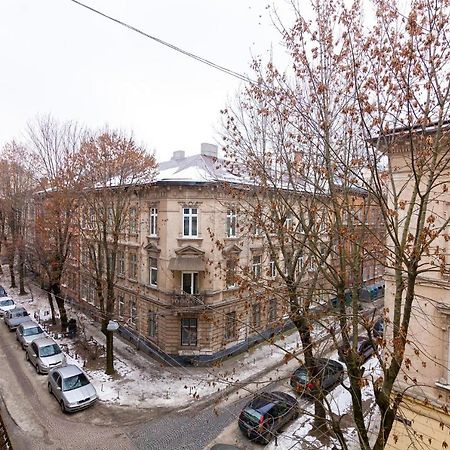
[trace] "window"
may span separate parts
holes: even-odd
[[[114,223],[114,213],[113,208],[109,207],[107,211],[107,224],[108,230],[112,230]]]
[[[284,226],[285,224],[286,229],[291,230],[293,229],[293,217],[292,213],[287,213],[285,220]]]
[[[134,207],[133,207],[129,209],[129,233],[132,234],[137,234],[138,230],[137,229],[137,209]]]
[[[136,326],[137,318],[137,314],[136,301],[135,299],[131,299],[130,304],[130,323],[135,326]]]
[[[234,287],[236,284],[236,260],[233,258],[231,258],[226,260],[226,286],[229,287]]]
[[[197,318],[182,318],[181,321],[181,346],[197,346]]]
[[[252,268],[253,278],[256,279],[260,278],[261,274],[261,259],[262,259],[261,255],[256,255],[258,256],[253,256],[252,261]]]
[[[236,237],[237,219],[237,215],[236,210],[232,209],[229,209],[227,213],[226,229],[227,237]]]
[[[149,276],[149,284],[155,286],[157,286],[157,258],[151,257],[148,258],[149,270],[148,274]]]
[[[123,295],[120,295],[116,298],[118,298],[118,312],[119,318],[123,318],[125,313],[125,304]]]
[[[182,290],[184,293],[193,294],[198,294],[199,290],[198,285],[198,273],[196,272],[183,272],[182,275]]]
[[[157,315],[155,312],[149,311],[148,316],[148,336],[151,337],[156,337],[157,333]]]
[[[270,260],[269,263],[269,277],[274,278],[275,278],[276,274],[276,267],[275,262],[274,260]]]
[[[150,218],[149,222],[150,226],[150,235],[153,236],[157,236],[158,232],[157,224],[158,210],[157,208],[153,207],[151,208],[150,209]]]
[[[304,263],[304,258],[303,254],[300,254],[298,258],[298,263],[297,261],[298,268],[298,272],[301,273],[303,269]]]
[[[277,301],[275,298],[271,298],[269,299],[268,316],[268,322],[272,322],[276,320],[277,318]]]
[[[125,274],[125,261],[124,252],[122,251],[118,251],[117,255],[118,261],[118,275],[120,276],[124,276]]]
[[[231,339],[236,338],[236,312],[235,311],[231,312],[230,312],[225,315],[225,339]]]
[[[259,327],[261,322],[260,319],[260,305],[259,303],[257,304],[253,304],[252,307],[252,326],[255,327]]]
[[[183,208],[183,236],[198,236],[198,208]]]
[[[138,273],[137,266],[137,257],[136,253],[130,253],[129,258],[129,278],[135,280],[137,280],[137,271]]]

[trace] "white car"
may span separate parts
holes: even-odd
[[[0,317],[3,317],[7,311],[8,311],[15,308],[17,306],[16,305],[13,299],[9,297],[0,297]]]
[[[52,339],[48,337],[42,337],[34,340],[26,349],[26,358],[35,368],[37,373],[48,373],[50,369],[57,367],[66,365],[66,359],[58,344]]]
[[[40,338],[45,336],[45,334],[41,327],[35,322],[31,320],[24,322],[19,325],[16,330],[16,338],[21,345],[23,349],[26,349],[29,345],[32,342],[36,339]]]

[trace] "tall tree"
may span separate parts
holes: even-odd
[[[52,293],[57,304],[61,321],[61,330],[65,331],[67,327],[67,315],[63,297],[61,293],[61,282],[69,253],[74,231],[76,229],[79,194],[83,187],[82,170],[78,154],[85,131],[76,124],[71,122],[61,123],[50,116],[45,116],[37,119],[28,125],[28,133],[33,162],[37,171],[39,183],[38,187],[39,191],[35,197],[35,212],[34,255],[47,279],[50,305],[52,308]]]
[[[306,218],[313,211],[326,211],[325,232],[319,241],[317,233],[306,230],[303,246],[316,258],[320,276],[337,298],[337,315],[335,324],[321,322],[338,346],[342,342],[352,350],[343,355],[347,366],[354,419],[361,449],[382,449],[387,442],[405,391],[396,388],[404,361],[418,277],[427,271],[443,270],[438,261],[444,257],[442,241],[449,219],[436,217],[432,203],[444,199],[447,191],[443,178],[449,169],[448,124],[450,105],[449,59],[450,5],[444,0],[433,2],[417,0],[401,11],[396,3],[380,0],[371,3],[376,13],[373,29],[368,31],[363,21],[362,3],[356,2],[348,8],[339,0],[312,1],[308,18],[294,5],[292,26],[279,25],[292,62],[292,70],[283,75],[270,62],[264,68],[259,60],[254,63],[256,82],[250,83],[240,100],[239,109],[226,111],[226,143],[231,150],[230,156],[252,172],[259,185],[270,185],[279,202],[284,202],[294,215],[302,209],[280,189],[282,177],[289,178],[297,157],[313,162],[308,171],[296,175],[294,179],[310,181],[316,205],[305,205]],[[386,265],[386,271],[393,281],[392,335],[380,343],[384,356],[376,352],[383,375],[373,378],[362,373],[357,352],[357,330],[364,327],[369,340],[377,347],[371,331],[371,321],[362,316],[358,308],[364,265],[368,256]],[[362,387],[369,382],[372,387],[380,419],[375,442],[370,441],[362,404]],[[409,175],[398,176],[399,167],[386,165],[386,155],[400,150],[406,155],[402,162],[409,168]],[[368,210],[378,213],[384,232],[371,227]],[[348,447],[341,437],[340,423],[331,419],[331,425],[343,449]],[[352,292],[350,309],[346,307],[347,291]],[[283,129],[270,130],[273,123],[284,124]],[[267,224],[268,218],[261,213],[258,223]],[[274,176],[273,167],[280,167],[281,175]],[[286,236],[289,242],[295,242],[296,236]],[[309,364],[310,374],[314,378],[314,368]],[[280,148],[284,149],[286,157],[280,157]],[[434,265],[429,262],[432,251]],[[295,191],[291,184],[286,190]]]
[[[125,236],[138,233],[138,209],[132,205],[136,202],[139,189],[147,183],[152,183],[155,171],[155,159],[142,147],[136,144],[133,137],[118,131],[103,130],[87,139],[83,144],[81,155],[86,186],[82,194],[83,212],[80,217],[81,253],[88,262],[89,272],[95,282],[98,303],[102,316],[102,330],[106,337],[106,374],[114,374],[113,331],[107,329],[109,321],[115,318],[116,300],[115,290],[117,271],[116,267],[119,248]]]
[[[11,280],[12,287],[15,287],[15,279],[14,266],[16,255],[18,259],[19,289],[19,295],[26,295],[24,283],[25,245],[26,230],[28,225],[30,201],[35,184],[35,177],[31,168],[25,165],[30,162],[27,152],[24,146],[12,141],[4,146],[0,161],[0,189],[2,200],[2,211],[5,221],[5,227],[7,231],[7,249]]]

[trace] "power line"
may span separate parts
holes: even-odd
[[[185,50],[159,38],[151,35],[127,23],[122,21],[96,9],[77,0],[69,0],[76,4],[107,19],[127,28],[152,40],[173,50],[183,54],[215,69],[221,71],[242,81],[255,83],[246,76],[220,65],[213,62],[207,59]]]

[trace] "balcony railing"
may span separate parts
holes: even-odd
[[[196,307],[196,309],[204,307],[205,300],[205,296],[200,294],[174,293],[172,299],[172,306],[178,308],[191,308]]]

